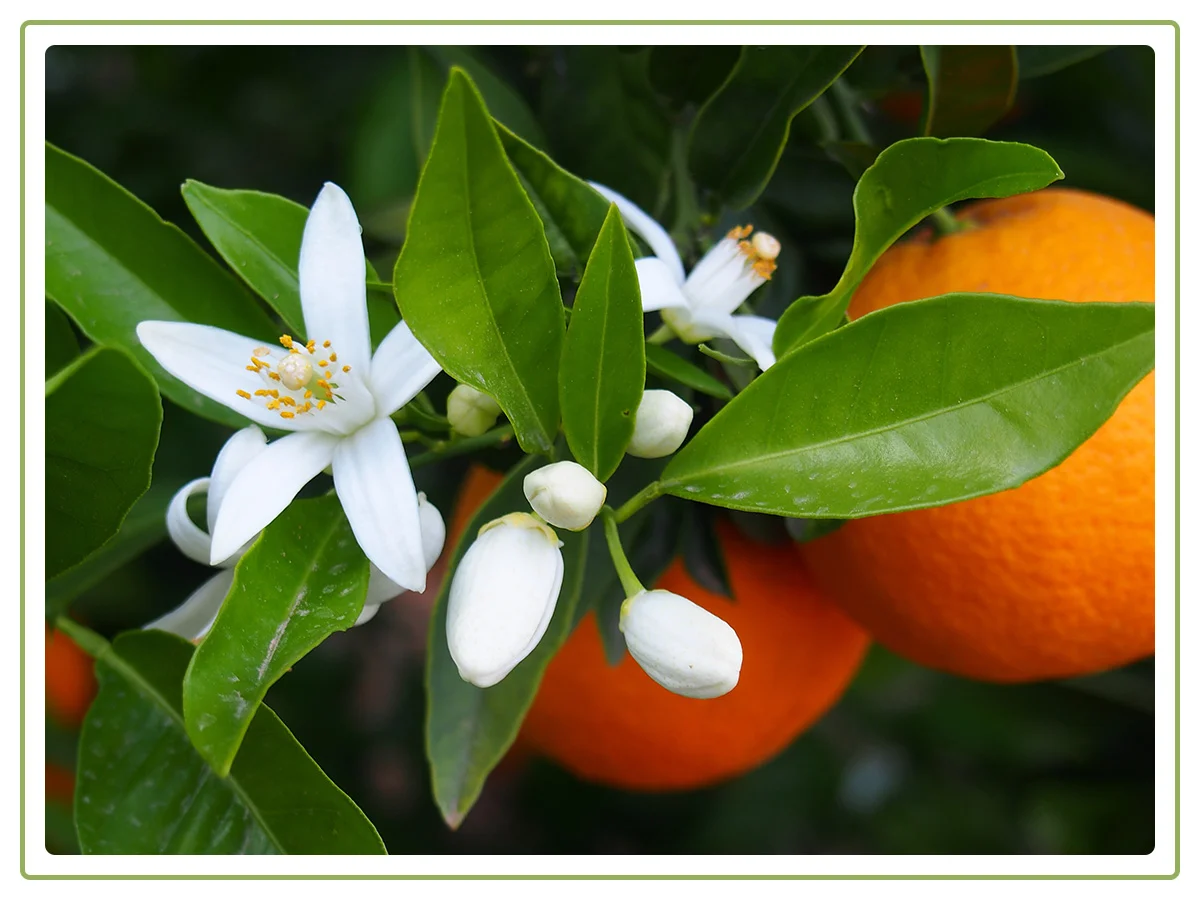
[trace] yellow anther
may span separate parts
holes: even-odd
[[[345,365],[341,368],[344,373],[348,373],[351,371],[351,367],[349,365]]]
[[[328,390],[330,384],[326,380],[322,379],[318,379],[316,383],[320,387]]]
[[[310,390],[305,390],[304,393],[304,397],[307,399],[312,397],[314,393]]]
[[[290,346],[288,351],[292,354],[299,354],[299,349],[294,346]]]
[[[255,372],[257,373],[260,369],[260,367],[253,365],[249,365],[245,367],[247,371]]]
[[[327,360],[321,360],[317,363],[319,367],[325,367],[329,364]]]
[[[291,412],[287,411],[281,411],[279,414],[281,418],[290,419],[294,418],[295,414]]]
[[[329,348],[331,345],[331,341],[329,340],[325,340],[322,345],[325,348]]]
[[[253,351],[253,356],[266,356],[270,355],[270,349],[264,346],[258,346]]]
[[[310,339],[307,343],[306,348],[310,354],[314,353],[315,349],[315,341]]]
[[[336,352],[334,352],[329,355],[329,360],[333,362],[337,362],[337,356]]]
[[[310,402],[306,402],[303,407],[299,408],[298,411],[307,413],[313,408],[313,404]]]
[[[269,364],[257,358],[252,356],[251,361],[256,367],[263,368],[269,368]]]
[[[753,225],[747,225],[745,226],[736,226],[727,233],[728,238],[739,241],[747,237],[753,232]]]
[[[270,389],[268,392],[272,397],[277,398],[279,397],[279,392],[275,389]]]
[[[266,405],[267,410],[275,410],[279,408],[280,403],[278,399],[272,399]]]
[[[284,334],[279,338],[279,342],[286,348],[291,348],[293,343],[293,339],[290,335]]]
[[[248,392],[240,389],[236,391],[237,395],[243,398],[248,399],[252,399],[252,395]]]
[[[324,408],[326,404],[326,400],[319,400],[316,406],[317,409],[320,410]]]
[[[268,377],[276,381],[280,381],[281,377],[275,372],[268,373]]]
[[[254,391],[254,396],[264,397],[268,397],[271,395],[271,391],[264,389],[259,389]]]
[[[296,407],[296,401],[290,397],[284,396],[279,398],[279,402],[284,405],[290,407]]]

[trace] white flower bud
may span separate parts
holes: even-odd
[[[466,437],[475,437],[483,434],[494,425],[501,411],[500,407],[492,397],[466,384],[458,384],[450,393],[447,399],[447,417],[454,431]]]
[[[587,469],[575,462],[562,461],[539,468],[525,477],[523,485],[525,495],[532,508],[549,524],[573,531],[581,531],[589,526],[603,505],[607,494],[606,486],[596,479]]]
[[[621,608],[620,625],[630,653],[643,670],[656,682],[674,693],[697,699],[715,698],[730,692],[737,685],[742,661],[742,647],[735,631],[724,621],[686,598],[665,590],[641,591],[625,600]]]
[[[659,458],[673,453],[681,446],[687,435],[693,416],[692,406],[675,394],[666,390],[645,390],[636,414],[634,432],[626,451],[630,455],[642,458]]]
[[[553,530],[528,513],[512,513],[486,524],[460,561],[451,584],[447,610],[447,644],[462,679],[484,689],[498,683],[538,645],[552,617],[562,583],[564,567],[560,542]]]

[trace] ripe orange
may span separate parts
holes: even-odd
[[[63,725],[75,727],[80,724],[97,690],[93,660],[65,634],[59,631],[51,631],[47,626],[46,633],[46,700],[48,713]]]
[[[1011,682],[1078,675],[1121,665],[1154,652],[1154,381],[1152,372],[1127,395],[1112,418],[1060,466],[1013,490],[946,506],[857,520],[800,549],[820,585],[882,644],[922,664],[978,679]],[[1154,301],[1154,217],[1122,202],[1075,190],[1052,189],[971,205],[958,214],[975,228],[936,239],[927,234],[891,248],[857,290],[850,308],[851,318],[897,303],[954,291],[984,291],[1071,301]]]

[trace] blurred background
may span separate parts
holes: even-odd
[[[386,605],[372,626],[333,636],[272,689],[267,700],[326,772],[373,820],[391,853],[1072,853],[1139,854],[1153,850],[1153,662],[1087,678],[1012,687],[979,683],[927,670],[874,647],[841,703],[779,756],[739,779],[688,794],[633,794],[585,784],[546,761],[511,754],[491,777],[481,799],[457,833],[445,827],[431,799],[423,747],[423,660],[429,600],[407,597]],[[279,193],[307,206],[327,179],[345,186],[359,207],[370,257],[380,271],[390,271],[434,120],[446,66],[468,64],[493,113],[576,174],[610,184],[669,220],[671,193],[661,189],[670,154],[670,132],[694,110],[687,86],[650,62],[647,48],[149,47],[58,47],[47,52],[46,130],[48,140],[96,166],[208,247],[178,193],[183,180]],[[1055,156],[1071,185],[1116,197],[1153,212],[1153,54],[1147,47],[1088,48],[1073,65],[1056,69],[1036,47],[1020,51],[1022,78],[1013,108],[986,136],[1032,143]],[[76,572],[75,586],[49,585],[49,605],[73,593],[72,614],[107,636],[145,623],[180,602],[211,573],[186,559],[164,537],[160,509],[177,486],[206,473],[229,432],[167,405],[152,490],[131,515],[144,514],[143,554],[99,576]],[[772,280],[760,311],[774,315],[796,296],[826,291],[840,275],[853,236],[852,170],[811,138],[829,126],[819,107],[798,117],[780,166],[750,217],[783,240],[789,275]],[[846,74],[864,127],[878,147],[917,133],[925,82],[917,47],[877,47],[866,50]],[[70,815],[71,773],[81,711],[87,706],[87,667],[60,645],[49,656],[47,848],[77,853]],[[451,511],[465,463],[449,461],[419,470],[418,485],[440,509]],[[611,150],[613,110],[645,152],[632,163]],[[736,57],[736,48],[707,48],[700,70],[717,85]]]

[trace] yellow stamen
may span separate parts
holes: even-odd
[[[310,390],[305,390],[304,393],[304,397],[307,399],[312,397],[314,393]]]
[[[315,341],[309,340],[307,343],[306,348],[310,354],[313,354],[315,350]]]
[[[753,225],[747,225],[745,226],[736,226],[727,233],[727,237],[734,240],[741,240],[747,237],[753,232]]]
[[[319,400],[316,406],[317,409],[320,410],[324,408],[326,404],[326,400]]]
[[[252,395],[248,392],[240,389],[236,391],[237,395],[246,399],[252,399]]]
[[[267,410],[275,410],[279,408],[280,402],[276,399],[272,399],[266,405]]]
[[[247,371],[255,372],[257,373],[260,369],[260,367],[252,365],[248,365],[245,367]]]
[[[293,339],[290,335],[284,334],[279,339],[280,343],[286,348],[291,348],[293,343]]]
[[[334,352],[329,355],[329,360],[333,362],[337,362],[337,356],[336,352]]]
[[[280,381],[281,377],[275,372],[268,373],[268,377],[276,381]]]
[[[331,341],[329,340],[325,340],[322,345],[325,348],[329,348],[331,345]]]
[[[281,411],[280,414],[281,418],[290,419],[294,418],[295,414],[291,412],[287,411]]]
[[[259,389],[254,392],[254,396],[264,397],[268,397],[271,395],[271,391],[264,389]]]
[[[279,402],[285,406],[294,407],[296,406],[296,401],[290,397],[284,396],[279,398]]]
[[[348,373],[351,371],[351,367],[349,365],[345,365],[341,368],[344,373]]]
[[[321,360],[318,362],[318,366],[323,368],[329,365],[327,360]]]

